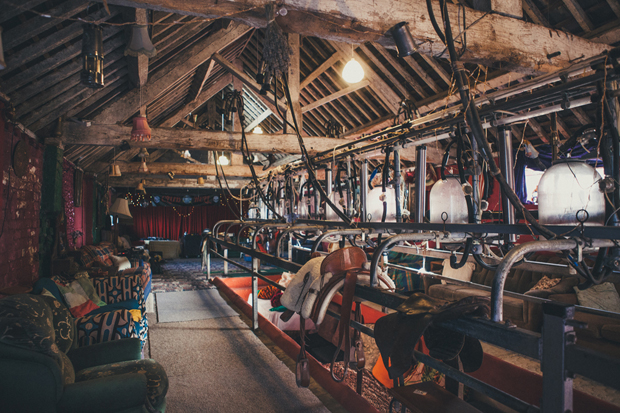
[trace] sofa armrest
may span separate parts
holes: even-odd
[[[67,355],[71,361],[76,371],[91,367],[123,361],[134,360],[139,360],[141,357],[141,341],[137,338],[129,338],[127,339],[117,340],[95,344],[88,346],[72,349]]]
[[[146,305],[144,293],[144,287],[142,283],[142,278],[140,274],[121,274],[123,273],[112,276],[93,279],[93,283],[100,299],[108,304],[132,299],[136,299],[140,304],[140,309],[145,313]]]
[[[88,380],[71,384],[65,386],[63,395],[58,405],[58,411],[70,413],[80,413],[84,412],[97,413],[136,411],[147,411],[143,407],[147,401],[147,380],[145,374],[135,373],[129,373],[120,375]]]
[[[432,285],[441,284],[441,280],[434,278],[431,276],[424,274],[421,275],[422,278],[424,289],[425,294],[429,294],[429,289]]]

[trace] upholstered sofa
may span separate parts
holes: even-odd
[[[505,290],[522,294],[573,304],[579,304],[574,288],[579,283],[579,279],[575,277],[546,274],[516,267],[510,271],[505,284]],[[620,320],[577,311],[575,319],[587,323],[587,329],[577,329],[577,344],[620,357]],[[523,300],[518,298],[504,296],[504,319],[513,323],[518,327],[541,333],[543,318],[542,308],[541,304]],[[484,291],[465,285],[452,283],[442,284],[439,280],[426,276],[423,279],[426,293],[433,297],[449,300],[457,300],[469,296],[490,296],[490,291]],[[491,287],[495,275],[494,271],[484,269],[476,265],[471,278],[471,282]],[[530,261],[553,263],[565,263],[564,258],[548,254],[537,254],[531,257]],[[531,290],[544,276],[552,279],[561,278],[560,282],[553,287],[536,290]],[[620,292],[620,284],[614,284],[616,290]]]
[[[111,275],[137,275],[140,277],[144,292],[145,298],[147,298],[151,290],[151,271],[150,264],[145,260],[138,260],[131,262],[128,258],[118,257],[112,243],[103,242],[98,245],[88,245],[84,246],[72,254],[80,269],[91,272],[96,271],[104,271]]]
[[[0,390],[0,409],[3,413],[88,412],[92,413],[115,412],[164,412],[168,380],[164,369],[153,360],[140,360],[140,342],[136,339],[119,340],[80,348],[76,348],[76,330],[70,314],[62,304],[50,296],[23,294],[0,299]]]
[[[146,303],[140,275],[121,275],[94,278],[90,280],[94,288],[94,292],[99,300],[106,304],[85,314],[75,317],[75,321],[77,333],[76,341],[80,346],[84,346],[108,341],[135,337],[139,338],[144,346],[148,336],[148,321],[146,311]],[[57,277],[51,278],[40,278],[33,287],[32,294],[50,294],[66,308],[70,308],[58,285],[67,282]],[[131,310],[137,310],[141,317],[139,321],[135,321]]]

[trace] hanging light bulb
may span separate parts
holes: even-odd
[[[189,150],[186,150],[182,152],[182,156],[184,159],[188,159],[191,158],[191,154],[190,154]]]
[[[151,129],[148,124],[146,116],[137,116],[133,118],[133,127],[131,133],[131,141],[151,141]]]
[[[102,28],[94,24],[86,24],[83,28],[82,51],[83,66],[81,74],[81,83],[91,88],[101,88],[104,86],[103,63],[104,56],[103,49]]]
[[[2,70],[6,68],[6,63],[4,57],[2,41],[2,27],[0,27],[0,70]]]
[[[345,66],[342,73],[342,76],[345,81],[352,84],[360,82],[364,77],[364,71],[362,67],[358,61],[353,57]]]
[[[204,181],[203,177],[199,177],[197,180],[197,184],[200,185],[204,185],[205,181]]]
[[[144,173],[148,173],[149,171],[146,163],[145,160],[143,160],[139,168],[138,172]]]
[[[263,132],[262,128],[260,126],[256,126],[253,131],[252,133],[255,134],[262,134]]]
[[[224,166],[229,165],[229,160],[223,153],[218,159],[218,164],[222,165]]]
[[[131,38],[125,50],[124,54],[134,56],[145,55],[151,58],[156,56],[156,49],[149,36],[147,25],[133,25],[132,28]]]

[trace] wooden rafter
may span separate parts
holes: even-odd
[[[283,0],[278,6],[287,8],[287,16],[277,18],[278,23],[285,31],[332,40],[359,43],[374,41],[393,48],[393,41],[389,33],[393,26],[402,21],[409,22],[413,36],[420,43],[419,52],[430,55],[444,54],[444,46],[439,40],[428,17],[425,0],[393,0],[387,6],[384,2],[372,3],[362,0],[329,0],[301,3],[295,0]],[[560,31],[549,32],[548,28],[497,14],[490,14],[467,8],[467,20],[476,23],[467,29],[467,49],[462,57],[463,61],[488,65],[501,61],[504,69],[526,73],[547,72],[567,66],[571,60],[581,56],[588,57],[602,53],[606,47]],[[181,2],[173,0],[106,0],[110,3],[133,7],[140,7],[183,14],[191,14],[209,18],[226,17],[242,21],[257,27],[264,27],[266,23],[265,6],[273,3],[269,0],[246,0],[234,2],[205,2],[201,0],[188,0]],[[452,22],[458,22],[459,7],[453,4],[446,4]],[[436,17],[441,15],[438,2],[432,2]],[[553,52],[561,52],[557,57],[550,59],[546,56]]]
[[[172,172],[176,175],[183,176],[212,176],[216,175],[216,166],[207,164],[195,163],[172,163],[154,162],[149,155],[147,159],[148,173],[143,173],[139,172],[141,162],[123,162],[117,161],[116,163],[119,167],[123,175],[127,174],[148,176],[153,175],[166,175],[168,172]],[[224,173],[227,177],[239,177],[248,178],[252,176],[249,166],[245,165],[237,165],[235,166],[222,166]],[[90,168],[94,170],[104,170],[110,163],[98,162]]]
[[[122,176],[118,178],[109,178],[109,185],[116,187],[136,187],[144,178],[146,188],[184,188],[207,189],[221,189],[214,177],[207,177],[204,184],[198,184],[196,179],[177,179],[171,180],[167,178],[152,178],[137,176]],[[240,189],[248,183],[248,180],[229,179],[227,182],[230,189]]]

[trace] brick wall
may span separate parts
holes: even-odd
[[[38,277],[39,265],[38,255],[39,251],[39,215],[41,203],[41,197],[43,169],[43,147],[4,119],[2,102],[0,104],[0,180],[0,288],[21,285],[32,285]],[[12,154],[15,146],[20,139],[27,143],[29,159],[28,171],[24,177],[20,178],[15,175],[12,166]]]

